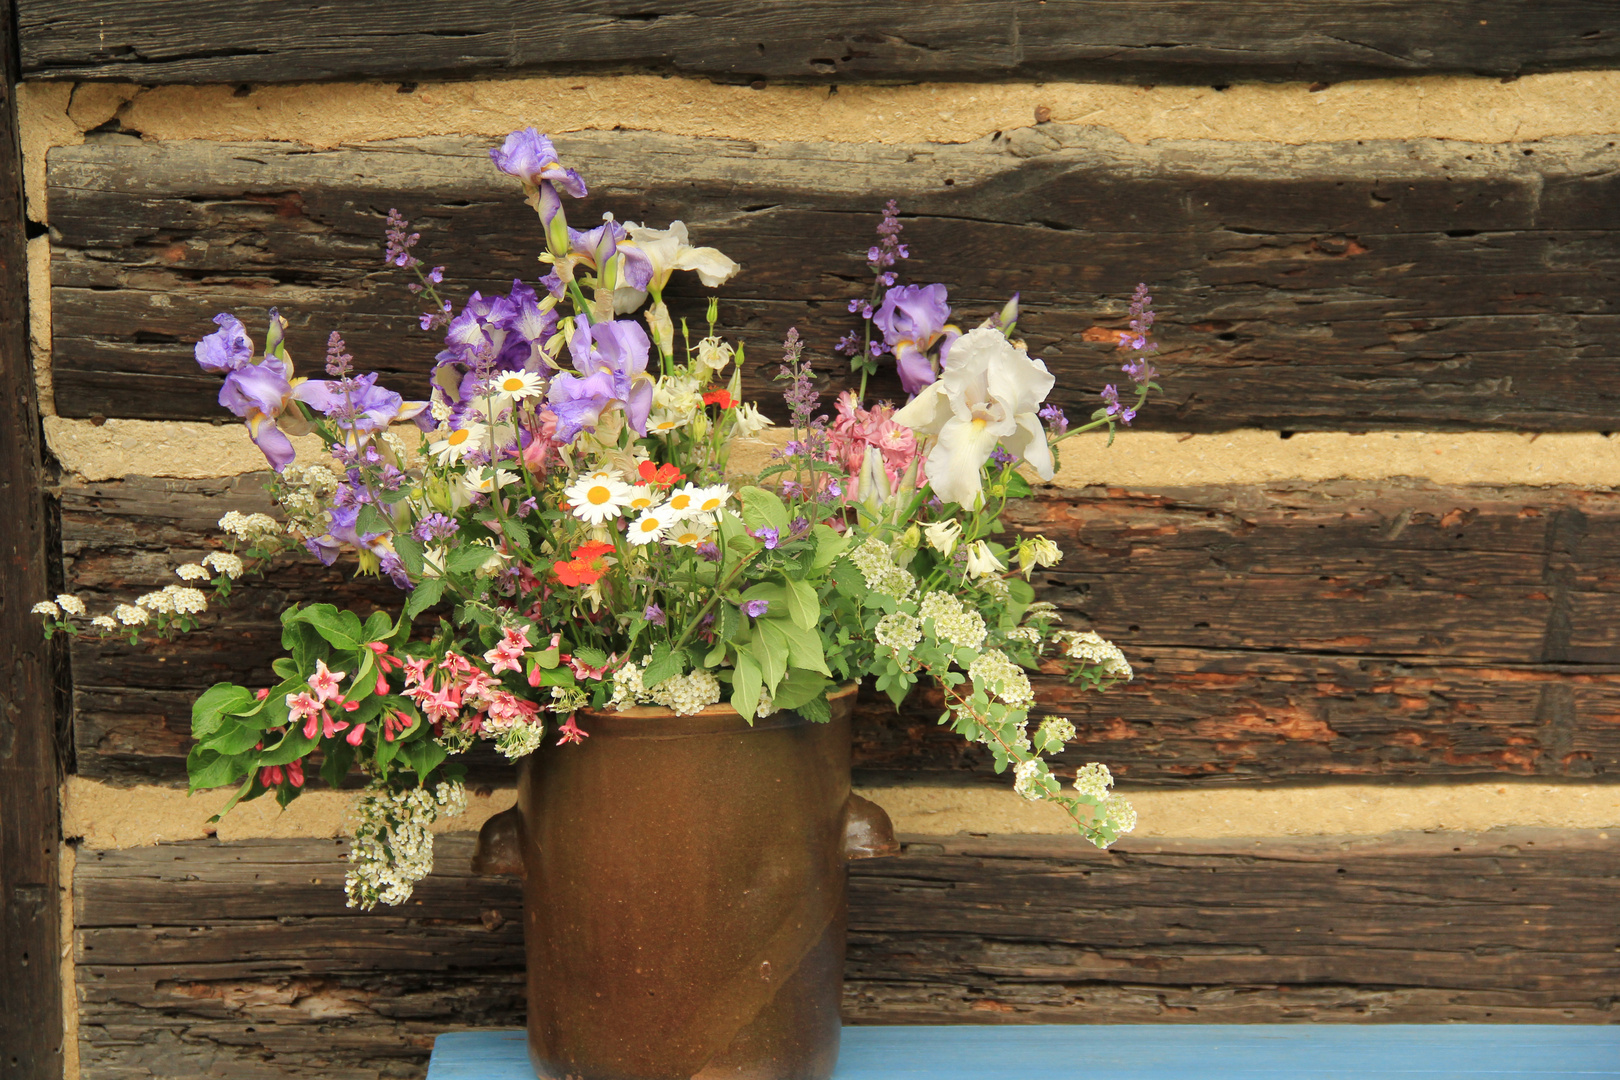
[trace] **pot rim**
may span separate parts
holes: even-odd
[[[813,723],[790,710],[781,710],[748,725],[733,707],[723,702],[708,706],[696,713],[680,716],[656,706],[642,706],[620,711],[579,709],[578,716],[591,725],[590,734],[629,735],[647,738],[676,738],[704,734],[718,734],[780,729]],[[853,696],[859,689],[858,681],[849,681],[828,692],[829,704],[840,702]],[[647,721],[657,721],[656,727]]]

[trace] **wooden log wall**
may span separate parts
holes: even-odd
[[[1057,373],[1059,403],[1083,413],[1120,363],[1109,339],[1138,280],[1155,286],[1168,394],[1139,424],[1163,432],[1595,432],[1620,431],[1620,134],[1575,122],[1539,139],[1479,144],[1422,137],[1294,144],[1217,130],[1207,139],[1154,139],[1046,121],[1047,117],[952,142],[815,141],[586,130],[556,140],[593,187],[571,216],[683,221],[747,270],[723,295],[722,319],[758,360],[792,324],[821,358],[840,333],[881,202],[901,201],[914,280],[945,280],[966,322],[1021,292],[1031,348]],[[1190,792],[1270,785],[1462,785],[1533,778],[1604,794],[1620,774],[1620,495],[1602,485],[1513,486],[1481,471],[1447,482],[1349,468],[1341,481],[1258,479],[1048,488],[1013,513],[1013,527],[1057,539],[1068,557],[1036,582],[1070,622],[1116,639],[1137,667],[1137,681],[1103,698],[1039,677],[1040,700],[1079,729],[1061,765],[1106,760],[1127,784]],[[1613,1023],[1620,938],[1610,903],[1620,866],[1612,831],[1505,828],[1477,834],[1130,840],[1105,855],[1050,836],[909,836],[903,856],[855,866],[845,1012],[849,1022],[1442,1021]],[[1223,87],[1237,79],[1297,79],[1315,89],[1348,77],[1620,68],[1620,6],[1606,3],[1307,3],[970,0],[899,6],[831,0],[754,11],[704,0],[650,7],[613,1],[339,5],[16,0],[26,78],[251,84],[275,81],[643,72],[765,85],[1065,79]],[[269,306],[291,317],[293,355],[308,374],[333,328],[393,387],[419,393],[433,351],[377,244],[390,206],[410,215],[454,296],[534,277],[538,227],[513,186],[489,167],[484,134],[310,147],[301,128],[244,143],[219,109],[211,135],[164,142],[113,119],[49,150],[35,224],[49,246],[44,412],[87,439],[103,423],[219,421],[215,380],[196,371],[189,350],[217,310],[235,310],[256,332]],[[262,840],[79,851],[72,886],[76,1072],[84,1078],[366,1078],[420,1076],[435,1033],[522,1022],[519,896],[512,881],[467,875],[469,836],[442,837],[438,867],[408,908],[362,916],[341,906],[342,843]],[[141,794],[182,780],[190,697],[219,677],[267,678],[279,610],[293,598],[389,604],[392,587],[297,562],[245,588],[204,633],[160,648],[74,645],[72,759],[78,778]],[[172,567],[208,546],[221,513],[263,508],[256,474],[177,479],[131,471],[108,480],[64,473],[59,484],[63,580],[96,608],[172,580]],[[857,723],[856,768],[864,784],[1007,786],[917,699],[900,715],[871,700]],[[49,122],[61,126],[104,88],[80,82]],[[474,765],[478,784],[503,784],[508,771],[490,758]],[[839,362],[821,359],[824,393],[846,386]],[[697,313],[698,294],[675,288],[676,313]],[[761,362],[747,392],[770,402]]]

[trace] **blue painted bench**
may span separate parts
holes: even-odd
[[[1519,1080],[1525,1078],[1620,1080],[1620,1027],[1529,1025],[1002,1025],[994,1026],[846,1026],[835,1080],[1256,1080],[1379,1080],[1390,1077],[1457,1080]],[[523,1031],[494,1030],[444,1034],[436,1040],[427,1080],[532,1080]]]

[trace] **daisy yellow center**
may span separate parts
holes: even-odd
[[[586,498],[591,504],[600,506],[608,502],[611,497],[611,492],[606,486],[598,485],[589,489]]]
[[[643,532],[655,532],[661,527],[661,523],[655,518],[649,518],[644,520],[640,523],[640,527]]]
[[[451,432],[447,437],[447,444],[451,446],[458,446],[470,438],[471,432],[466,429],[460,429]]]
[[[633,499],[631,505],[633,509],[645,509],[651,507],[653,503],[653,499],[643,496]]]
[[[684,494],[678,494],[671,498],[670,505],[677,510],[685,510],[691,505],[691,496]]]
[[[687,532],[677,538],[677,543],[684,545],[691,545],[696,543],[700,539],[699,535],[693,532]]]
[[[701,505],[700,509],[705,512],[713,511],[719,507],[722,501],[719,498],[711,497]]]
[[[503,381],[501,385],[503,390],[507,392],[514,392],[519,391],[525,388],[526,382],[522,378],[516,377],[509,377]]]

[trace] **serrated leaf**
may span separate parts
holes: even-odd
[[[718,616],[715,627],[717,641],[726,642],[734,640],[742,623],[741,613],[737,607],[730,603],[722,602],[719,606]]]
[[[829,723],[832,717],[830,705],[824,692],[799,705],[796,710],[800,716],[809,721],[816,723]]]
[[[650,689],[669,678],[681,674],[682,662],[681,656],[672,652],[667,643],[661,643],[654,647],[649,663],[642,674],[643,685]]]
[[[572,655],[583,664],[592,667],[603,667],[608,661],[608,655],[596,647],[584,646],[576,649]]]
[[[830,571],[830,575],[840,593],[855,600],[864,600],[871,592],[858,568],[846,559],[834,560]]]
[[[392,532],[392,523],[370,503],[362,506],[357,516],[355,524],[355,531],[362,536],[369,534],[382,534]]]
[[[785,536],[790,530],[791,524],[786,506],[776,494],[765,489],[751,486],[743,488],[739,493],[743,522],[751,533],[768,527]]]
[[[424,571],[423,561],[424,550],[422,545],[410,535],[402,532],[394,534],[393,541],[394,549],[406,571],[414,579],[420,579]]]
[[[495,553],[493,549],[483,544],[468,543],[456,548],[449,553],[446,560],[446,571],[450,573],[462,573],[474,570],[481,566]]]
[[[527,550],[532,545],[527,528],[520,522],[514,519],[505,519],[501,524],[502,533],[507,540],[510,547]]]
[[[440,601],[444,591],[444,581],[440,578],[429,578],[421,582],[412,590],[405,603],[403,610],[405,619],[409,620]]]

